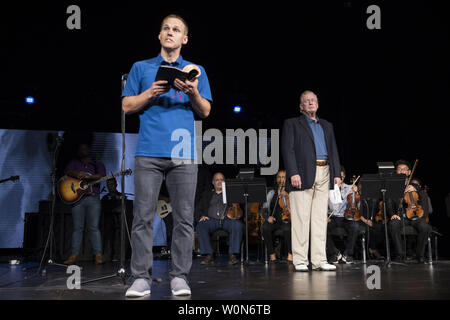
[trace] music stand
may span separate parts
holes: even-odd
[[[386,198],[395,199],[402,198],[404,190],[404,175],[395,174],[391,172],[386,174],[366,174],[361,177],[361,196],[365,199],[370,198],[379,199],[381,193],[383,202],[384,226],[385,231],[386,253],[387,257],[386,258],[385,266],[390,267],[391,264],[394,264],[406,266],[406,264],[394,262],[391,261],[390,248],[388,236],[387,225],[388,223],[386,209]]]
[[[248,202],[266,202],[266,182],[264,178],[253,178],[249,179],[241,178],[236,179],[225,179],[225,195],[227,203],[245,203],[245,216],[246,238],[246,259],[245,263],[249,265],[248,244]]]

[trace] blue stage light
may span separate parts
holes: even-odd
[[[235,106],[234,109],[234,113],[240,113],[241,111],[241,107],[239,106]]]
[[[28,104],[33,104],[35,101],[33,97],[29,96],[25,98],[25,102]]]

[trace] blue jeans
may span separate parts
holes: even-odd
[[[158,197],[164,174],[167,188],[171,200],[173,224],[171,247],[172,270],[169,274],[170,279],[178,277],[186,280],[192,265],[192,255],[194,236],[193,225],[194,205],[197,177],[197,165],[177,163],[168,158],[146,157],[137,156],[135,160],[135,172],[134,179],[135,193],[131,242],[132,251],[131,262],[132,277],[145,279],[151,285],[151,274],[153,262],[153,221],[157,206]]]
[[[223,221],[214,218],[210,218],[204,221],[198,222],[197,226],[197,230],[200,247],[201,254],[212,254],[213,250],[211,246],[210,235],[219,229],[223,229],[229,233],[229,254],[240,254],[240,247],[243,235],[244,225],[241,220],[232,220],[226,217],[225,217]]]
[[[92,248],[95,254],[102,253],[102,245],[101,234],[99,228],[99,222],[101,214],[101,203],[98,195],[93,196],[89,195],[81,199],[76,205],[72,207],[73,228],[72,241],[72,255],[79,255],[84,230],[85,220],[89,232]]]

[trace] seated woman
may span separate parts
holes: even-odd
[[[277,172],[276,180],[277,186],[276,190],[271,190],[267,195],[267,201],[263,208],[265,215],[265,221],[262,227],[263,236],[269,257],[270,261],[276,261],[276,255],[274,247],[274,241],[273,236],[276,230],[282,230],[283,234],[283,238],[282,242],[287,250],[288,254],[287,260],[291,263],[293,259],[291,243],[291,226],[289,202],[289,196],[284,189],[285,183],[286,173],[283,169]]]

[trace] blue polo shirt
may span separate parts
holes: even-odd
[[[309,117],[305,116],[313,134],[314,141],[316,153],[316,160],[328,160],[328,155],[327,150],[324,133],[323,129],[319,121],[319,119],[317,116],[317,121],[315,121]]]
[[[182,92],[171,88],[170,91],[151,100],[139,113],[140,122],[140,126],[136,151],[136,156],[161,157],[172,158],[172,150],[181,143],[188,145],[184,138],[190,137],[190,151],[182,149],[174,158],[197,160],[195,143],[194,114],[188,96]],[[155,79],[158,68],[162,64],[173,66],[182,69],[187,65],[192,63],[183,59],[181,55],[174,63],[167,63],[159,53],[158,57],[134,63],[128,75],[126,84],[122,93],[122,97],[129,96],[135,96],[150,88]],[[202,97],[208,100],[212,101],[211,93],[208,79],[204,67],[200,66],[201,74],[198,80],[198,89]],[[183,129],[177,133],[185,133],[178,138],[172,137],[172,133],[178,129]]]

